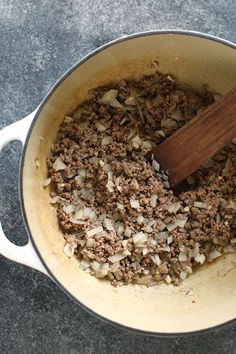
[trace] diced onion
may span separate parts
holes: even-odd
[[[92,219],[96,218],[95,212],[90,208],[86,207],[83,209],[83,217],[85,218]]]
[[[133,139],[132,137],[132,143],[133,147],[138,148],[136,149],[140,148],[141,144],[142,146],[142,141],[140,137],[138,136],[140,135],[136,135]]]
[[[178,258],[180,262],[186,261],[187,259],[187,255],[185,253],[181,252],[180,251]]]
[[[109,102],[109,105],[113,107],[114,108],[124,109],[123,108],[123,107],[119,101],[115,98],[114,100],[113,98],[113,100]]]
[[[53,169],[56,171],[67,169],[65,168],[67,167],[61,159],[59,156],[55,161],[53,165]]]
[[[181,270],[180,277],[183,281],[187,276],[187,273],[182,271]]]
[[[205,262],[205,258],[206,258],[204,254],[200,254],[200,253],[194,257],[195,261],[198,263],[203,264]]]
[[[152,161],[152,168],[157,172],[159,172],[160,168],[160,164],[154,159]]]
[[[125,235],[126,237],[130,237],[132,233],[132,230],[130,228],[126,227],[125,231]]]
[[[143,141],[142,144],[142,149],[144,149],[148,151],[151,150],[152,146],[150,142],[148,141]]]
[[[208,256],[208,260],[213,260],[218,257],[221,256],[221,253],[216,250],[214,250],[210,252]]]
[[[111,262],[113,263],[110,268],[112,272],[116,272],[120,266],[120,265],[119,261],[115,262]]]
[[[234,210],[236,210],[236,202],[232,200],[230,200],[228,206],[227,204],[226,208],[230,208]]]
[[[138,224],[142,224],[145,220],[146,219],[142,216],[144,215],[139,215],[137,219]]]
[[[104,227],[100,226],[98,227],[97,227],[86,232],[87,237],[91,237],[102,232],[103,232],[103,228]]]
[[[161,231],[163,232],[158,232],[157,235],[157,239],[164,240],[166,240],[168,238],[169,232],[167,231]]]
[[[114,230],[114,226],[111,220],[112,219],[105,218],[103,222],[104,227],[109,231],[113,231]]]
[[[178,202],[176,203],[172,203],[168,205],[167,210],[171,213],[175,213],[181,208],[181,204]]]
[[[116,98],[118,94],[118,90],[112,89],[108,90],[110,91],[105,92],[101,98],[101,102],[104,103],[109,103]]]
[[[132,96],[128,97],[125,101],[125,104],[128,105],[132,105],[132,106],[136,105],[136,98]]]
[[[86,247],[90,248],[91,247],[94,245],[95,241],[93,238],[88,238],[86,242]]]
[[[156,133],[161,136],[164,137],[165,137],[165,132],[162,130],[158,130]]]
[[[43,183],[43,187],[47,187],[51,182],[51,178],[46,178],[48,179],[45,179]]]
[[[182,227],[182,228],[184,227],[186,222],[187,222],[187,218],[183,219],[179,219],[172,223],[167,224],[166,227],[167,225],[167,230],[170,231],[171,231],[178,227]]]
[[[106,130],[107,129],[104,125],[97,121],[96,120],[95,125],[96,127],[99,132],[102,132]]]
[[[73,122],[73,118],[69,116],[65,116],[64,121],[64,123],[69,123]]]
[[[54,196],[56,197],[49,198],[49,202],[50,204],[54,204],[58,202],[60,198],[59,196]]]
[[[113,263],[114,263],[118,262],[126,257],[126,255],[121,254],[118,254],[108,257],[108,260]]]
[[[101,264],[98,262],[94,260],[91,264],[92,269],[96,272],[100,269]]]
[[[66,244],[64,247],[64,253],[67,257],[71,258],[74,254],[74,252],[75,248],[73,244],[67,243]]]
[[[101,145],[105,145],[103,146],[108,145],[112,143],[112,138],[110,137],[104,137],[101,142]]]
[[[137,209],[140,207],[139,202],[139,201],[134,199],[130,199],[130,204],[132,208]]]
[[[125,256],[127,256],[131,255],[130,251],[126,250],[125,250],[121,253]]]
[[[71,214],[74,212],[74,206],[70,204],[71,205],[65,206],[64,205],[63,210],[65,213],[70,215]]]
[[[167,275],[165,279],[166,283],[169,284],[171,283],[171,279],[169,275]]]
[[[82,259],[80,263],[80,267],[84,270],[85,270],[91,266],[91,262],[87,260],[83,259]]]
[[[165,118],[161,120],[161,126],[162,128],[171,129],[176,129],[178,126],[176,121],[169,118]]]
[[[154,264],[155,263],[156,265],[160,265],[161,263],[161,262],[160,258],[158,254],[153,254],[155,255],[151,256],[151,258]]]
[[[134,244],[147,241],[147,238],[148,240],[146,233],[145,235],[142,231],[140,232],[139,232],[133,235],[132,239],[133,237],[133,240]]]
[[[194,204],[195,207],[198,208],[206,209],[210,209],[213,207],[208,204],[203,202],[201,202],[195,201]]]
[[[224,253],[231,253],[235,251],[235,250],[230,244],[229,246],[225,246],[223,249]]]
[[[108,180],[107,185],[106,183],[106,187],[110,193],[114,192],[114,188],[115,186],[113,182],[114,181]]]
[[[74,218],[77,220],[82,219],[84,214],[84,210],[82,209],[78,210],[77,210],[74,215]]]
[[[152,194],[150,200],[150,206],[153,208],[155,208],[157,204],[157,202],[158,196],[156,194]]]

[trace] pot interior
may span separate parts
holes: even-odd
[[[48,190],[43,188],[43,181],[47,177],[46,158],[50,152],[50,146],[54,141],[60,124],[65,114],[70,114],[86,96],[89,89],[128,77],[133,78],[154,72],[157,68],[160,72],[174,74],[180,83],[186,83],[200,90],[203,84],[208,84],[210,90],[224,94],[236,84],[236,50],[228,45],[209,39],[193,35],[156,33],[129,38],[107,47],[88,58],[68,73],[63,80],[56,86],[42,106],[29,138],[25,153],[22,178],[22,194],[25,213],[30,233],[37,249],[52,275],[73,297],[92,310],[105,318],[129,327],[145,331],[164,333],[187,332],[205,329],[233,319],[236,314],[236,273],[235,254],[224,255],[214,263],[200,268],[179,286],[161,285],[148,288],[138,285],[131,285],[113,288],[108,281],[98,280],[81,270],[76,259],[66,257],[63,252],[64,240],[58,227],[55,209],[49,203]],[[39,161],[40,167],[36,169],[35,160]]]

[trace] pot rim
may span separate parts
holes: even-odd
[[[155,337],[182,337],[194,335],[198,335],[228,327],[235,322],[236,318],[215,326],[199,330],[187,332],[155,332],[142,330],[124,325],[102,316],[82,303],[77,298],[72,295],[68,289],[63,286],[50,270],[40,253],[35,242],[30,229],[27,218],[26,213],[23,195],[23,169],[25,162],[25,157],[29,139],[35,124],[44,106],[55,91],[68,76],[76,69],[89,59],[105,49],[122,42],[134,39],[134,38],[155,35],[180,35],[197,37],[214,41],[232,48],[236,50],[236,44],[228,40],[226,40],[216,36],[196,31],[181,30],[175,29],[171,29],[169,30],[154,30],[138,32],[133,34],[110,41],[92,51],[81,59],[63,74],[54,84],[38,107],[29,129],[23,149],[21,157],[19,181],[19,191],[21,210],[27,233],[38,256],[43,265],[50,276],[61,289],[72,299],[87,312],[104,321],[108,324],[133,333]]]

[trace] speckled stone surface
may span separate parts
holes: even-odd
[[[144,30],[173,28],[195,30],[217,35],[236,42],[235,24],[236,20],[236,0],[197,0],[137,0],[131,1],[89,0],[0,0],[0,127],[4,127],[29,113],[38,105],[53,83],[59,78],[62,73],[83,56],[100,45],[121,35]],[[38,272],[12,262],[0,256],[0,354],[15,354],[48,353],[52,354],[101,353],[160,353],[164,354],[179,353],[224,353],[231,354],[236,353],[236,324],[208,333],[181,338],[154,338],[130,333],[114,327],[87,313],[73,302],[67,295],[45,276]],[[24,244],[27,239],[21,216],[17,192],[18,166],[21,147],[19,143],[15,142],[5,147],[0,157],[0,214],[4,229],[9,238],[18,244]]]

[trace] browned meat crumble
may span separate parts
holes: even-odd
[[[213,103],[217,97],[206,91],[200,94],[185,86],[178,85],[172,76],[157,74],[144,77],[137,81],[124,81],[105,87],[100,87],[89,93],[88,98],[70,117],[66,116],[60,128],[51,155],[47,160],[49,177],[44,184],[45,188],[51,181],[50,203],[56,204],[58,220],[66,241],[64,252],[69,257],[74,255],[79,258],[82,269],[99,278],[108,277],[113,285],[132,283],[151,285],[163,281],[177,285],[191,273],[196,265],[212,261],[224,252],[233,252],[236,239],[236,143],[235,139],[196,172],[175,192],[169,189],[168,179],[160,170],[156,160],[151,164],[145,160],[145,154],[194,117],[197,113]]]

